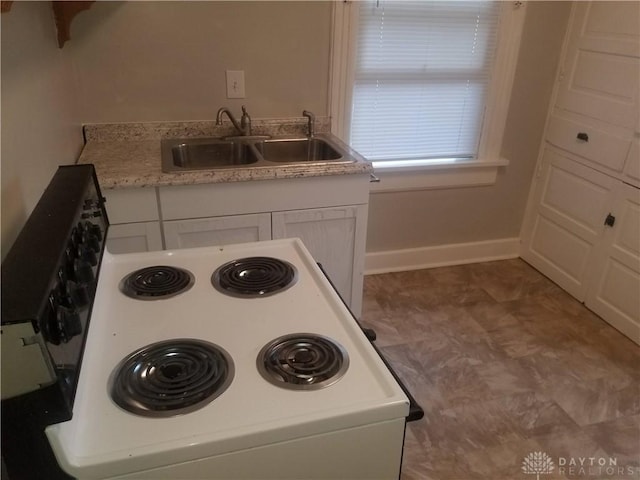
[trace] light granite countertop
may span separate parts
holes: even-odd
[[[101,187],[107,189],[232,182],[369,173],[373,171],[370,163],[355,151],[332,135],[331,140],[339,144],[355,161],[350,163],[294,164],[216,169],[168,173],[161,170],[161,139],[168,138],[203,137],[218,137],[233,134],[233,128],[229,122],[217,127],[213,121],[190,122],[134,123],[84,125],[86,144],[78,160],[82,164],[94,164]],[[270,135],[274,137],[302,136],[306,134],[307,118],[253,120],[253,135]],[[316,118],[316,132],[330,136],[328,118]]]

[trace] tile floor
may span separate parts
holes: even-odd
[[[369,276],[365,277],[363,326],[376,329],[379,346],[425,410],[425,418],[407,425],[402,480],[495,480],[608,479],[640,479],[640,348],[520,259],[502,261]],[[554,467],[530,466],[528,472],[523,471],[523,459],[534,451],[549,455]]]

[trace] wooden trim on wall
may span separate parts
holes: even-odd
[[[508,259],[519,257],[520,243],[520,238],[505,238],[492,240],[416,248],[390,251],[372,252],[367,253],[365,259],[365,275],[402,271],[406,271],[447,266]]]

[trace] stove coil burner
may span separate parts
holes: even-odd
[[[229,262],[216,269],[211,278],[214,288],[223,293],[231,296],[248,298],[265,297],[285,290],[297,282],[297,273],[295,267],[288,262],[273,257],[248,257]]]
[[[257,357],[257,367],[262,377],[274,385],[293,390],[317,390],[331,385],[338,381],[347,371],[349,363],[349,358],[347,353],[341,345],[329,338],[317,334],[300,333],[282,336],[264,346]]]
[[[191,288],[195,282],[194,276],[191,272],[177,267],[167,266],[152,266],[140,269],[126,276],[120,283],[120,290],[126,295],[134,299],[147,300],[153,300],[163,298],[169,298],[179,294]]]
[[[217,345],[203,341],[191,339],[175,339],[152,344],[134,352],[120,362],[112,374],[110,382],[110,393],[114,402],[125,410],[138,415],[150,417],[170,417],[192,412],[204,406],[222,394],[229,387],[234,375],[234,364],[228,353]]]

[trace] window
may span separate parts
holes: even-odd
[[[426,1],[368,0],[335,4],[332,88],[332,123],[336,134],[373,162],[376,173],[422,169],[447,169],[465,167],[489,167],[493,172],[493,180],[498,166],[507,163],[498,157],[517,53],[522,20],[520,3],[480,1]],[[486,174],[480,183],[487,183]]]

